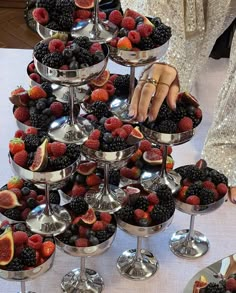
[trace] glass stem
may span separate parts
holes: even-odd
[[[166,167],[167,155],[168,147],[167,145],[163,145],[163,149],[162,164],[160,173],[160,177],[163,178],[165,177],[167,173],[166,171]]]
[[[26,290],[25,281],[21,281],[21,293],[26,293]]]
[[[104,183],[103,187],[102,194],[110,194],[109,176],[109,168],[110,170],[109,164],[105,163],[104,166]]]
[[[143,237],[137,236],[137,245],[135,259],[136,261],[140,261],[142,259],[141,252],[142,238]]]
[[[50,187],[46,182],[45,186],[45,190],[46,204],[44,211],[44,214],[48,216],[51,216],[52,215],[52,211],[50,203]]]
[[[80,280],[81,282],[85,282],[87,279],[86,273],[85,262],[85,257],[80,257]]]
[[[191,241],[193,238],[194,231],[194,227],[195,215],[191,215],[190,222],[189,233],[188,231],[187,241]]]
[[[95,0],[94,3],[94,26],[98,29],[99,12],[99,0]]]
[[[69,107],[70,111],[69,118],[69,124],[71,125],[75,124],[74,108],[74,102],[75,94],[75,90],[74,86],[70,86],[69,89]]]
[[[130,105],[131,101],[133,94],[135,86],[135,68],[136,67],[132,66],[130,68],[130,77],[129,92],[128,102]]]

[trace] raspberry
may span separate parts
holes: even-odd
[[[147,197],[149,204],[154,205],[159,203],[159,199],[157,195],[154,193],[150,193]]]
[[[113,84],[109,82],[107,82],[102,88],[106,90],[108,93],[108,94],[110,97],[114,95],[116,89],[115,88]]]
[[[152,147],[151,143],[147,140],[142,140],[139,144],[139,149],[143,152],[151,150]]]
[[[92,55],[93,54],[98,51],[103,52],[102,47],[100,43],[95,43],[97,42],[94,43],[90,46],[89,51]]]
[[[37,195],[37,200],[36,200],[39,205],[47,203],[46,202],[46,197],[43,195],[39,195],[38,197]]]
[[[62,103],[58,102],[54,102],[50,105],[50,109],[52,113],[52,115],[55,115],[53,116],[58,117],[62,116],[64,109]]]
[[[110,80],[113,84],[114,82],[118,76],[118,74],[112,74],[109,79],[109,82]]]
[[[97,221],[93,224],[92,229],[94,231],[102,231],[104,228],[104,223],[101,221]]]
[[[26,232],[21,231],[17,231],[13,233],[14,244],[17,246],[23,244],[27,243],[28,239],[28,236]]]
[[[46,25],[48,23],[49,19],[49,15],[46,9],[44,8],[35,8],[32,13],[34,20],[41,24],[42,25]]]
[[[26,167],[28,158],[28,155],[27,151],[23,150],[21,151],[16,153],[13,158],[14,162],[18,165],[22,167]]]
[[[126,131],[122,128],[120,127],[121,128],[116,128],[116,129],[112,131],[112,136],[114,137],[118,136],[124,139],[126,139],[128,135]]]
[[[30,238],[29,236],[28,242],[28,246],[36,250],[39,250],[41,248],[43,240],[42,236],[38,234],[36,234],[32,235]]]
[[[185,116],[185,117],[182,118],[178,123],[178,128],[180,132],[183,132],[193,129],[193,122],[191,118]]]
[[[172,152],[172,147],[171,146],[167,146],[167,155],[170,155]],[[163,155],[164,150],[164,146],[162,144],[160,148],[160,149]]]
[[[34,73],[35,71],[35,66],[34,62],[33,62],[29,64],[27,69],[29,73]]]
[[[82,9],[78,9],[76,12],[76,18],[83,19],[87,19],[91,17],[91,11],[89,10]]]
[[[125,28],[129,30],[133,30],[135,28],[136,24],[135,20],[131,17],[127,16],[129,17],[124,17],[121,22],[121,27]]]
[[[30,116],[28,108],[24,107],[17,107],[15,111],[14,112],[14,116],[18,121],[23,122],[27,121],[30,117]]]
[[[25,208],[21,213],[21,217],[24,222],[27,218],[28,216],[28,215],[31,211],[31,209],[29,208]]]
[[[138,220],[142,218],[143,218],[145,212],[141,209],[136,209],[134,212],[135,219]]]
[[[115,117],[111,117],[107,119],[106,120],[104,124],[104,126],[108,131],[112,131],[116,129],[117,128],[118,128],[122,127],[123,123],[122,122],[119,118]]]
[[[79,228],[79,236],[81,237],[85,237],[86,236],[88,232],[88,228],[85,227],[80,225]]]
[[[32,198],[36,199],[37,197],[37,192],[34,190],[30,190],[29,194],[28,194],[27,198]]]
[[[195,205],[199,205],[200,203],[200,198],[199,197],[195,195],[190,195],[192,196],[187,197],[186,202],[188,204]]]
[[[223,196],[228,192],[228,187],[223,183],[219,183],[221,184],[218,184],[216,188],[220,195]]]
[[[40,84],[41,82],[41,78],[39,74],[37,73],[32,73],[29,75],[30,79],[31,79],[37,83]]]
[[[122,21],[123,17],[120,11],[118,10],[114,10],[110,13],[109,17],[109,21],[110,21],[115,24],[115,25],[120,26],[120,25]]]
[[[13,188],[11,189],[10,190],[10,191],[14,192],[18,199],[20,199],[22,196],[21,190],[18,188]]]
[[[86,189],[83,185],[77,184],[75,183],[73,186],[71,193],[72,196],[75,197],[84,196],[87,190]]]
[[[195,116],[198,120],[199,119],[202,117],[202,110],[199,108],[198,107],[195,111]]]
[[[101,212],[100,215],[100,220],[106,222],[106,223],[110,223],[112,219],[112,217],[109,213],[105,212]]]
[[[218,191],[217,191],[215,188],[210,190],[213,191],[214,195],[214,200],[217,201],[220,197],[220,195]]]
[[[48,48],[51,53],[54,52],[63,52],[63,51],[65,47],[64,43],[61,40],[57,39],[53,39],[49,42],[48,47]]]
[[[105,20],[106,18],[106,13],[102,11],[99,11],[98,16],[100,20]]]
[[[130,32],[129,30],[128,37],[133,44],[138,44],[140,42],[141,38],[140,33],[138,31],[132,30]]]
[[[91,100],[94,102],[98,101],[107,102],[109,98],[109,94],[108,93],[105,89],[100,88],[98,89],[97,89],[93,91],[92,92],[91,96]]]
[[[37,128],[33,127],[30,127],[26,129],[25,133],[28,134],[32,134],[36,135],[38,132]]]
[[[26,135],[24,131],[19,129],[15,132],[15,133],[14,137],[17,138],[19,138],[24,139]]]
[[[152,25],[141,23],[143,24],[141,24],[137,26],[137,30],[140,34],[140,36],[145,38],[149,36],[150,36],[153,31],[153,26],[150,26]]]
[[[215,184],[213,182],[209,181],[204,181],[202,184],[203,187],[211,190],[214,189],[215,189]]]
[[[99,129],[96,129],[92,131],[89,136],[89,139],[96,140],[98,140],[100,138],[101,132]]]
[[[78,247],[88,247],[89,242],[87,238],[80,238],[75,241],[75,246]]]
[[[92,175],[87,176],[86,180],[86,184],[89,186],[95,186],[100,184],[101,183],[101,179],[98,175],[94,174],[90,174]]]
[[[230,290],[228,291],[233,292],[236,290],[236,281],[232,276],[230,279],[229,277],[226,281],[226,290]]]
[[[98,140],[88,139],[84,144],[86,147],[91,149],[98,150],[100,146],[100,141]]]
[[[112,47],[117,47],[117,44],[120,38],[118,37],[116,37],[112,39],[109,43]]]
[[[51,151],[53,155],[53,156],[58,157],[63,156],[65,154],[67,147],[65,143],[59,142],[54,142],[52,143],[51,144]]]

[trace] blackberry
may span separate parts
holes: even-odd
[[[52,30],[59,31],[60,29],[60,28],[59,24],[55,21],[50,21],[46,26],[47,28]]]
[[[64,59],[62,54],[58,52],[51,52],[53,53],[49,53],[45,55],[42,59],[42,63],[46,66],[53,68],[59,69],[64,63]]]
[[[187,166],[183,166],[175,169],[175,171],[181,175],[182,179],[182,180],[186,178],[187,178],[188,172],[188,170],[193,166],[188,165]]]
[[[28,156],[26,166],[29,167],[33,164],[35,153],[36,152],[32,152],[28,153]]]
[[[70,107],[69,103],[64,103],[63,106],[63,113],[64,115],[68,115],[69,113]]]
[[[71,202],[70,201],[69,205],[72,211],[78,215],[82,215],[86,213],[88,209],[88,205],[86,201],[82,198],[78,197],[77,198],[73,198]]]
[[[118,76],[114,81],[114,86],[119,92],[119,93],[123,94],[127,94],[129,91],[130,79],[130,75],[128,74],[124,75],[118,75]],[[137,80],[136,83],[137,85]]]
[[[19,210],[15,208],[11,209],[7,209],[5,212],[4,210],[4,216],[6,216],[6,217],[11,219],[14,220],[18,221],[21,220],[21,214]]]
[[[59,191],[54,190],[50,192],[49,199],[50,203],[53,204],[59,205],[60,203],[60,196],[58,192]]]
[[[72,164],[74,162],[79,158],[80,154],[80,146],[76,144],[69,144],[66,149],[65,156],[67,156],[71,161]]]
[[[150,215],[153,221],[155,221],[155,223],[160,224],[165,222],[169,219],[168,214],[168,213],[167,209],[163,206],[162,207],[159,203],[157,206],[156,204],[150,213]]]
[[[162,104],[158,113],[157,120],[169,120],[171,117],[172,112],[171,110],[165,102],[163,103]]]
[[[155,192],[160,200],[162,201],[166,201],[173,200],[172,193],[171,189],[166,185],[164,184],[160,184],[155,190]]]
[[[155,45],[153,41],[150,37],[145,37],[147,38],[141,38],[140,43],[138,45],[141,50],[149,50],[155,48]]]
[[[79,50],[77,54],[76,55],[76,59],[78,62],[80,66],[80,68],[82,64],[87,63],[90,67],[93,63],[93,57],[90,52],[83,48],[79,48]]]
[[[56,4],[56,0],[37,0],[36,3],[36,7],[40,7],[44,8],[49,12],[53,10],[54,10]]]
[[[30,134],[26,135],[24,139],[25,147],[25,148],[28,153],[30,152],[34,152],[38,149],[37,148],[40,144],[40,139],[37,135],[33,134]]]
[[[58,12],[65,13],[73,13],[75,9],[75,4],[73,0],[57,0],[56,3],[56,9]]]
[[[127,205],[127,206],[124,207],[120,209],[117,213],[118,217],[122,220],[126,222],[132,222],[134,216],[134,212],[133,208]]]
[[[196,128],[200,123],[201,121],[202,120],[195,117],[191,117],[191,118],[193,122],[193,128]]]
[[[194,165],[188,168],[187,178],[191,180],[192,181],[196,181],[200,180],[201,181],[205,179],[205,174],[204,170],[198,168],[198,167]]]
[[[36,264],[36,252],[33,248],[29,247],[25,247],[27,248],[24,248],[20,254],[20,258],[22,262],[25,266],[35,266]]]
[[[97,118],[99,120],[103,117],[107,117],[107,118],[111,116],[111,112],[110,112],[107,104],[103,102],[99,101],[94,102],[91,106],[91,110],[92,112]]]
[[[200,204],[203,205],[207,205],[213,203],[214,203],[215,200],[214,193],[213,191],[206,188],[202,188],[202,190],[200,192],[199,196],[200,200]]]
[[[38,189],[32,182],[25,181],[24,183],[24,187],[27,187],[31,190],[35,190],[37,193]]]
[[[89,49],[92,43],[90,41],[88,37],[84,36],[81,36],[79,37],[75,39],[74,39],[73,43],[77,44],[78,46],[83,48],[87,50]]]
[[[126,149],[128,146],[125,140],[122,138],[118,136],[119,137],[114,137],[112,142],[109,145],[109,150],[107,151],[118,151]]]
[[[143,196],[139,196],[134,205],[135,209],[143,209],[141,210],[146,211],[148,207],[149,203],[147,197]]]
[[[41,82],[41,86],[47,94],[48,98],[49,97],[52,95],[53,91],[51,84],[52,83],[47,82],[43,82],[42,84]]]
[[[179,122],[182,118],[186,116],[186,111],[184,107],[182,106],[177,106],[175,111],[172,111],[172,120],[176,122]]]
[[[162,25],[162,22],[160,18],[158,17],[153,17],[151,20],[151,22],[155,25],[153,26],[158,27],[161,23]]]
[[[57,236],[58,239],[65,244],[69,245],[70,243],[70,239],[72,236],[72,232],[70,230],[66,230],[64,233]]]
[[[115,233],[116,229],[116,226],[113,224],[108,224],[106,228],[106,231],[110,234],[108,235],[113,235],[111,234]]]
[[[211,170],[209,174],[209,178],[210,177],[212,182],[216,185],[221,184],[219,183],[223,183],[227,185],[228,185],[228,181],[227,177],[223,174],[219,172],[216,170]]]
[[[48,46],[47,44],[43,43],[39,42],[41,43],[36,44],[34,48],[34,55],[37,60],[41,62],[42,62],[42,60],[44,57],[45,56],[49,53]]]
[[[66,155],[63,155],[63,156],[55,158],[56,159],[50,160],[49,161],[50,167],[54,170],[60,170],[64,169],[70,165],[71,163],[70,157],[69,159]]]
[[[61,15],[58,22],[60,30],[63,31],[70,31],[72,27],[74,22],[73,17],[73,15],[69,13]]]
[[[205,293],[225,293],[226,291],[225,287],[220,284],[214,283],[212,282],[208,284],[204,290]]]
[[[120,171],[118,170],[111,170],[109,173],[109,184],[117,186],[119,186],[120,180]]]
[[[47,129],[50,123],[49,123],[47,115],[43,114],[32,114],[30,117],[30,121],[32,126],[36,128]]]
[[[193,195],[197,195],[199,196],[203,188],[201,184],[197,183],[192,183],[194,184],[191,184],[188,188],[186,192],[186,197]]]
[[[154,28],[152,33],[150,37],[155,45],[161,46],[162,45],[167,42],[170,38],[172,34],[171,33],[171,29],[170,27],[165,25],[166,24],[161,23],[156,27]]]
[[[23,265],[22,260],[16,257],[17,258],[12,259],[12,261],[6,266],[6,270],[9,271],[19,271],[23,270],[24,266],[24,263]]]
[[[93,64],[95,64],[99,63],[105,59],[105,56],[103,52],[99,51],[95,52],[92,56],[93,60],[92,58],[93,62]]]
[[[170,120],[164,120],[162,121],[157,125],[158,129],[159,132],[163,133],[167,133],[171,134],[172,133],[176,133],[177,129],[177,126],[175,122]]]
[[[62,13],[59,11],[55,9],[53,9],[53,10],[49,12],[49,17],[50,21],[54,21],[54,22],[58,23],[58,19],[59,19]]]
[[[109,238],[109,233],[108,235],[107,231],[103,230],[102,231],[98,231],[96,232],[96,236],[99,241],[99,243],[101,243],[105,241]]]
[[[175,204],[174,199],[169,199],[171,200],[161,200],[159,204],[159,205],[164,207],[165,209],[166,207],[166,215],[168,219],[174,214],[175,210]]]

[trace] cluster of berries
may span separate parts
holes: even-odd
[[[9,145],[9,150],[12,157],[15,163],[20,166],[24,168],[28,169],[32,171],[51,171],[60,170],[65,168],[74,163],[80,156],[80,147],[75,144],[67,144],[60,142],[53,142],[47,137],[47,133],[42,133],[35,128],[30,127],[25,132],[21,130],[17,130],[13,139],[10,140]]]
[[[165,185],[159,185],[157,189],[150,193],[144,191],[140,185],[135,185],[132,187],[126,187],[125,191],[127,195],[124,201],[123,206],[117,213],[117,216],[123,221],[128,223],[132,225],[146,227],[157,225],[165,222],[173,216],[175,209],[175,205],[170,188]]]
[[[47,28],[55,31],[59,31],[70,32],[71,29],[74,23],[78,22],[82,20],[88,19],[92,17],[92,12],[87,9],[80,9],[75,6],[75,0],[37,0],[36,5],[38,7],[33,10],[33,17],[36,21],[42,25],[46,26]],[[106,19],[106,13],[99,11],[99,19]]]
[[[116,10],[112,11],[109,16],[109,20],[114,23],[119,27],[119,31],[118,36],[111,40],[110,45],[119,49],[123,50],[127,50],[140,51],[149,50],[161,46],[169,40],[171,36],[171,28],[168,26],[162,23],[160,18],[156,17],[149,20],[148,18],[133,10],[127,9],[123,16],[120,11]]]
[[[197,101],[191,94],[185,92],[180,94],[177,101],[175,111],[171,110],[167,104],[166,99],[162,104],[157,117],[155,121],[150,122],[146,120],[144,123],[147,127],[158,132],[163,133],[177,133],[189,131],[198,126],[202,119],[202,112]]]
[[[11,256],[8,263],[0,267],[3,269],[9,271],[19,271],[28,270],[36,267],[43,264],[55,251],[55,246],[54,242],[52,238],[43,237],[38,234],[34,234],[30,231],[29,231],[24,223],[20,223],[16,224],[10,226],[8,222],[4,221],[1,225],[0,230],[0,244],[1,242],[1,238],[7,238],[7,242],[9,246],[3,245],[5,253],[9,256]],[[4,253],[2,252],[1,254],[4,259]]]
[[[226,177],[221,173],[215,170],[208,167],[205,161],[201,159],[194,165],[189,165],[177,168],[176,171],[181,175],[182,179],[181,184],[181,188],[176,196],[177,199],[188,204],[195,205],[206,205],[211,204],[217,201],[227,194],[228,188],[228,181]]]
[[[101,62],[105,59],[105,55],[103,51],[102,45],[98,43],[94,43],[90,42],[89,38],[85,36],[82,36],[67,42],[60,39],[55,38],[49,41],[49,43],[42,41],[36,44],[34,48],[34,57],[40,62],[46,66],[57,69],[64,70],[74,70],[86,68]]]
[[[105,117],[100,119],[98,128],[92,131],[88,138],[85,142],[84,145],[89,148],[96,150],[101,150],[107,152],[118,151],[123,150],[142,139],[143,137],[138,127],[133,128],[133,126],[129,124],[124,124],[119,118],[115,117],[111,117],[107,118]]]
[[[17,88],[11,92],[10,100],[14,105],[13,112],[15,119],[24,124],[30,126],[44,130],[47,130],[52,122],[61,117],[68,115],[69,111],[68,105],[55,100],[56,98],[52,93],[52,89],[50,83],[43,83],[42,85],[38,85],[31,87],[28,92],[22,87]]]
[[[139,179],[141,174],[141,170],[152,172],[160,170],[160,167],[162,163],[163,151],[163,147],[158,148],[157,146],[153,147],[151,143],[148,140],[144,139],[140,141],[138,150],[132,155],[128,161],[126,166],[121,168],[120,171],[120,175],[123,177],[133,180],[137,180]],[[174,160],[171,156],[172,150],[171,146],[168,146],[168,153],[166,165],[167,170],[169,170],[173,169],[174,164]]]
[[[30,79],[34,82],[36,83],[32,85],[40,85],[47,93],[50,97],[53,93],[53,89],[50,82],[46,81],[37,71],[35,66],[34,61],[33,61],[29,63],[27,67],[27,73]]]
[[[67,230],[62,234],[56,237],[61,241],[66,244],[71,246],[82,247],[94,246],[99,244],[105,241],[111,237],[115,233],[116,229],[116,222],[114,217],[108,213],[104,212],[98,213],[100,212],[95,213],[93,209],[88,207],[88,205],[82,197],[74,197],[68,207],[71,211],[73,215],[72,218],[72,222]]]

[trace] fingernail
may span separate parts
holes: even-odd
[[[154,120],[153,116],[149,114],[148,117],[148,122],[152,122]]]
[[[128,115],[129,117],[133,117],[135,115],[134,110],[130,110]]]
[[[142,115],[138,117],[138,121],[141,122],[145,121],[144,120],[144,117]]]

